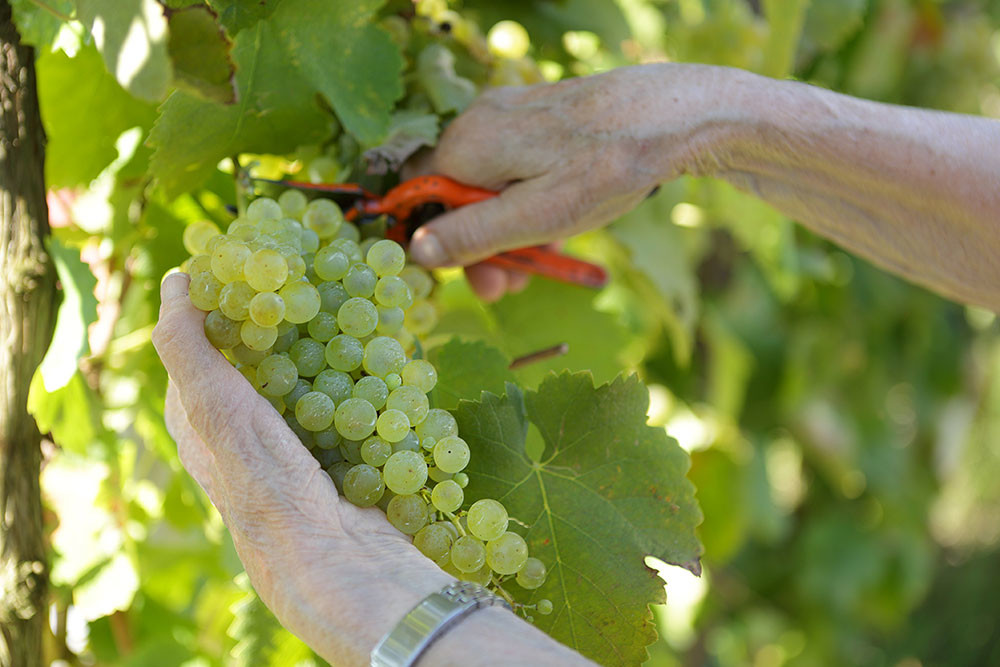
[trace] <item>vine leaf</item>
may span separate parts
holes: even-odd
[[[67,385],[77,369],[79,359],[89,351],[88,336],[88,326],[97,320],[97,300],[94,296],[94,289],[97,282],[88,265],[81,261],[79,249],[66,247],[54,237],[49,237],[47,246],[56,268],[61,286],[63,299],[58,310],[56,325],[51,343],[38,369],[43,379],[46,391],[53,392]]]
[[[219,20],[230,35],[235,35],[242,30],[251,27],[261,20],[271,15],[282,0],[207,0],[208,5],[219,15]]]
[[[422,147],[435,145],[439,132],[438,116],[432,114],[409,110],[404,110],[393,114],[385,141],[380,145],[366,151],[363,157],[368,163],[368,173],[384,174],[390,171],[398,171],[406,160]]]
[[[428,355],[438,372],[438,381],[434,388],[433,399],[435,407],[450,410],[456,408],[461,399],[477,400],[483,392],[502,393],[506,384],[515,379],[509,368],[510,360],[499,350],[480,341],[468,342],[453,338],[445,345],[432,349]]]
[[[388,128],[393,101],[403,92],[399,74],[403,59],[386,32],[368,23],[381,0],[321,2],[314,0],[284,0],[270,16],[236,35],[232,53],[237,69],[238,104],[230,106],[215,104],[183,92],[175,92],[166,100],[148,141],[155,149],[150,169],[169,196],[197,187],[223,158],[238,152],[287,153],[302,144],[320,142],[329,132],[330,118],[317,102],[317,92],[331,103],[345,128],[365,145],[377,145]]]
[[[209,8],[202,4],[168,12],[169,33],[168,50],[174,69],[174,81],[177,86],[204,98],[225,104],[236,102],[235,75],[235,66],[230,57],[232,43],[216,21],[216,17]]]
[[[432,44],[423,49],[418,57],[416,72],[417,80],[428,96],[435,110],[439,113],[460,112],[466,108],[476,96],[476,88],[473,82],[457,74],[455,70],[455,55],[441,44]]]
[[[528,592],[512,583],[506,588],[521,602],[528,604],[547,597],[555,608],[550,616],[535,615],[535,624],[556,638],[602,664],[640,664],[646,659],[646,647],[657,638],[648,604],[665,602],[663,583],[642,559],[648,554],[700,574],[701,546],[693,532],[702,519],[692,484],[684,477],[690,465],[686,454],[662,429],[646,426],[648,392],[635,376],[620,377],[595,389],[589,372],[552,374],[534,391],[523,392],[511,383],[502,397],[485,392],[479,401],[461,401],[455,413],[462,434],[474,452],[468,471],[473,501],[486,496],[503,502],[511,514],[528,527],[522,531],[533,555],[545,562],[550,571],[544,586]]]

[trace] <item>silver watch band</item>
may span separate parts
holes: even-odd
[[[430,645],[458,620],[479,608],[498,605],[511,608],[507,602],[491,593],[485,588],[475,583],[459,581],[448,585],[441,590],[426,597],[415,607],[387,634],[380,640],[371,653],[371,667],[410,667]]]

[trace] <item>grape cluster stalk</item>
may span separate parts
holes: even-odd
[[[467,505],[464,494],[470,478],[464,471],[472,455],[468,443],[460,437],[456,420],[447,410],[431,408],[428,395],[437,383],[437,371],[429,361],[414,357],[418,337],[432,331],[438,318],[430,298],[435,279],[420,266],[407,264],[404,248],[390,239],[364,238],[331,199],[308,199],[300,190],[288,189],[277,198],[257,197],[223,234],[213,222],[201,221],[186,226],[182,240],[190,256],[180,268],[191,275],[189,294],[193,305],[206,312],[205,335],[270,403],[329,474],[342,496],[358,507],[379,506],[396,529],[412,537],[414,546],[452,576],[488,586],[523,612],[551,613],[552,603],[546,599],[532,605],[517,605],[502,586],[510,580],[531,591],[545,583],[546,565],[529,554],[525,538],[511,530],[507,509],[497,500],[483,499]]]

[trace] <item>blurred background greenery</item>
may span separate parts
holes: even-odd
[[[703,510],[704,573],[700,580],[677,568],[655,563],[667,581],[668,604],[656,611],[662,638],[651,647],[650,665],[1000,665],[1000,339],[994,313],[951,303],[879,271],[805,231],[761,203],[715,181],[682,179],[606,229],[573,240],[569,248],[607,264],[615,279],[598,296],[541,281],[489,308],[476,303],[457,272],[441,272],[441,323],[431,342],[458,335],[489,340],[512,356],[569,340],[570,355],[521,372],[527,386],[552,368],[592,369],[600,382],[625,369],[639,372],[651,389],[650,417],[692,453],[692,473]],[[149,342],[160,276],[185,258],[180,238],[184,224],[202,218],[224,219],[232,179],[218,170],[200,187],[173,200],[147,187],[151,150],[144,145],[157,110],[120,89],[96,52],[71,25],[38,55],[39,87],[49,143],[48,178],[58,267],[65,294],[57,336],[33,387],[31,409],[46,436],[43,482],[53,558],[52,656],[71,664],[174,665],[258,664],[291,665],[321,662],[263,611],[246,583],[224,526],[194,482],[183,472],[161,418],[166,377]],[[525,27],[541,74],[550,79],[594,73],[629,63],[667,61],[716,63],[804,81],[870,99],[1000,118],[1000,0],[466,0],[450,6],[485,30],[505,19]],[[523,72],[497,70],[495,84],[524,82]],[[424,3],[425,13],[449,11],[442,3]]]

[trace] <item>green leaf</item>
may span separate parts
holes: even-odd
[[[53,392],[47,392],[40,373],[35,373],[29,390],[28,409],[35,419],[39,429],[43,434],[51,432],[53,441],[62,448],[82,454],[86,452],[89,445],[96,440],[103,431],[100,415],[100,406],[97,398],[85,383],[81,374],[77,373],[72,376],[65,386]]]
[[[175,85],[203,97],[220,103],[229,104],[236,101],[235,76],[235,66],[230,57],[232,43],[217,23],[211,10],[203,4],[168,13],[169,33],[168,49],[174,68]]]
[[[50,47],[65,22],[52,12],[44,9],[31,0],[10,0],[14,20],[23,43],[30,45],[40,50],[44,50]],[[73,13],[73,0],[45,0],[45,4],[55,12],[68,17]]]
[[[868,0],[811,0],[805,17],[804,38],[815,47],[829,52],[841,47],[848,39],[862,28],[865,14],[868,9]]]
[[[266,18],[272,14],[282,0],[207,0],[208,4],[219,16],[219,20],[230,35],[235,35],[242,30],[251,27],[261,20]]]
[[[237,577],[238,584],[247,594],[233,606],[234,619],[229,629],[229,635],[238,642],[231,652],[232,664],[238,667],[256,667],[270,663],[270,656],[275,652],[275,639],[282,627],[259,598],[253,589],[246,574],[242,574]]]
[[[627,332],[616,318],[593,307],[597,292],[591,289],[557,282],[536,277],[525,291],[507,296],[491,308],[498,325],[498,341],[502,342],[504,351],[514,359],[564,342],[569,345],[568,354],[522,367],[516,374],[520,381],[527,386],[536,385],[549,371],[574,370],[590,370],[597,382],[608,382],[626,367],[621,357],[628,340]]]
[[[452,52],[443,45],[434,43],[424,48],[417,59],[416,76],[418,82],[427,95],[436,111],[440,114],[463,111],[476,96],[476,88],[473,82],[455,73],[455,58]]]
[[[506,383],[514,381],[514,377],[509,368],[510,360],[499,350],[479,341],[467,342],[454,338],[444,345],[433,349],[429,353],[429,359],[438,371],[438,381],[434,389],[433,396],[435,407],[446,409],[454,409],[462,399],[477,400],[484,391],[499,394],[503,393]]]
[[[171,66],[167,51],[168,28],[163,6],[154,0],[77,0],[78,17],[91,33],[108,69],[125,89],[135,96],[153,102],[162,100],[167,93],[171,80]]]
[[[49,237],[47,247],[55,265],[62,290],[63,299],[58,311],[56,326],[50,346],[39,367],[46,391],[53,392],[65,386],[76,372],[79,359],[89,350],[88,337],[88,326],[97,320],[97,300],[94,295],[96,280],[87,264],[81,261],[79,249],[64,247],[55,237]]]
[[[93,46],[84,46],[71,58],[61,51],[42,54],[37,61],[39,99],[47,138],[46,153],[46,185],[51,188],[68,187],[91,182],[118,156],[115,142],[123,132],[133,127],[150,128],[155,118],[155,107],[135,99],[120,87],[104,66],[100,56]]]
[[[324,94],[333,105],[345,127],[363,143],[378,144],[389,123],[389,110],[402,90],[398,74],[403,60],[387,34],[367,23],[378,3],[369,1],[358,5],[319,3],[309,0],[285,0],[271,17],[236,35],[233,53],[237,68],[238,104],[229,107],[208,102],[182,92],[173,93],[164,104],[149,141],[156,148],[150,168],[166,192],[173,196],[201,184],[222,158],[241,152],[272,153],[289,152],[299,145],[318,142],[329,133],[330,120],[317,103],[317,92]]]
[[[368,163],[368,172],[382,174],[390,171],[398,171],[407,159],[422,147],[435,145],[439,132],[438,116],[416,111],[405,110],[393,114],[386,139],[382,144],[366,151],[363,157]]]
[[[764,46],[762,74],[777,78],[783,78],[791,73],[794,63],[794,59],[802,31],[809,0],[763,0],[763,9],[769,25],[768,39]]]
[[[596,388],[589,373],[550,375],[536,391],[523,392],[510,383],[503,398],[486,392],[478,402],[462,401],[455,413],[461,433],[475,452],[469,467],[471,500],[489,496],[503,502],[512,516],[527,525],[525,536],[532,553],[549,567],[548,579],[540,589],[528,592],[512,584],[508,591],[527,604],[547,597],[555,608],[551,616],[536,616],[535,624],[556,638],[602,664],[639,664],[646,659],[645,647],[657,638],[648,604],[664,602],[663,582],[643,562],[648,554],[700,574],[701,547],[693,531],[702,519],[691,484],[685,477],[690,462],[685,452],[659,428],[646,426],[648,391],[633,375]],[[526,452],[529,429],[533,424],[545,444],[538,464]]]

